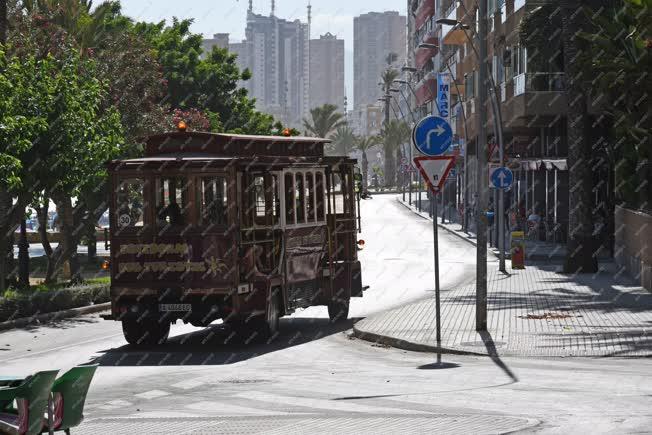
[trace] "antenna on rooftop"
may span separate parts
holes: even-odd
[[[253,0],[249,0],[249,5],[248,10],[249,12],[253,12]]]
[[[270,16],[274,16],[275,14],[275,0],[272,0],[271,3],[271,11]]]

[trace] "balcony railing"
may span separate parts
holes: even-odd
[[[525,73],[514,76],[514,95],[517,96],[527,92],[559,92],[564,90],[564,86],[563,81],[564,77],[564,73]]]

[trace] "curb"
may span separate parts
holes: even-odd
[[[457,232],[442,225],[438,221],[438,227],[462,239],[475,246],[477,246],[477,242],[474,241]],[[396,201],[403,206],[413,213],[425,219],[429,220],[432,218],[423,216],[421,214],[405,203],[397,197]]]
[[[30,317],[21,318],[4,322],[0,322],[0,331],[24,327],[35,323],[39,324],[50,321],[80,316],[81,315],[94,313],[109,310],[111,307],[111,302],[92,305],[55,312],[41,314]]]
[[[370,342],[410,351],[422,352],[474,356],[491,356],[487,353],[473,352],[464,350],[434,346],[417,343],[369,332],[361,331],[354,324],[353,329],[353,336],[360,339]]]

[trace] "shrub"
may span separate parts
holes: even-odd
[[[19,292],[11,290],[5,292],[4,297],[0,297],[0,321],[12,320],[23,317],[28,317],[37,314],[53,312],[102,303],[110,301],[109,290],[110,284],[106,282],[99,282],[68,287],[51,289],[45,289],[41,287],[37,290],[30,293]]]

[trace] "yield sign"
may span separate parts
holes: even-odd
[[[447,178],[450,171],[455,165],[455,156],[423,156],[414,158],[414,162],[419,171],[431,190],[434,194],[438,193]]]

